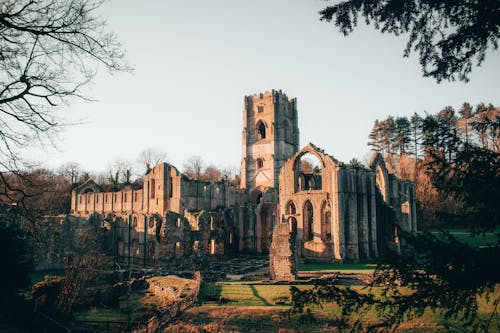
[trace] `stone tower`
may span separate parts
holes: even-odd
[[[299,145],[299,135],[297,111],[296,98],[290,99],[282,92],[273,90],[262,93],[244,97],[242,144],[241,180],[241,188],[246,189],[248,194],[257,187],[261,193],[265,188],[278,188],[278,178],[281,167],[285,161],[298,151]]]

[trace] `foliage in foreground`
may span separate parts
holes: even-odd
[[[349,322],[352,332],[364,330],[373,331],[382,328],[394,328],[403,323],[422,316],[426,310],[432,310],[459,322],[473,332],[488,332],[493,325],[498,325],[498,306],[500,298],[494,289],[500,277],[491,270],[500,266],[500,246],[475,249],[456,240],[452,235],[445,233],[439,238],[427,232],[416,237],[407,234],[403,237],[408,243],[408,249],[402,253],[391,255],[379,263],[373,275],[373,280],[367,290],[359,292],[349,287],[339,287],[332,284],[320,284],[309,290],[301,291],[294,287],[291,288],[292,300],[291,314],[298,314],[304,319],[312,316],[308,306],[320,306],[325,303],[334,303],[341,307],[342,321]],[[485,317],[479,313],[478,300],[482,296],[492,305],[492,311]],[[380,321],[366,325],[363,319],[371,311],[375,311]],[[373,291],[374,286],[383,286],[379,297]]]

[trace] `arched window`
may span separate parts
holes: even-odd
[[[310,153],[305,153],[297,160],[295,165],[296,171],[296,183],[295,181],[297,191],[322,190],[322,163],[318,157],[314,154]]]
[[[149,219],[148,226],[149,228],[153,228],[155,224],[155,221],[153,216],[152,215]]]
[[[296,214],[296,207],[293,201],[289,201],[286,206],[286,207],[285,211],[287,215],[291,215]]]
[[[331,240],[331,211],[329,203],[325,201],[322,206],[321,215],[321,238],[323,241],[327,241]]]
[[[307,200],[304,205],[303,212],[303,216],[304,236],[304,240],[307,241],[313,240],[313,208],[312,203],[308,200]]]
[[[132,227],[136,228],[138,223],[138,220],[136,216],[133,217]]]
[[[259,121],[257,124],[257,138],[258,140],[265,139],[266,137],[266,127],[264,123],[265,122]]]
[[[258,169],[263,168],[264,162],[262,158],[258,158],[257,161],[257,167]]]

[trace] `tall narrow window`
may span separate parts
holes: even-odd
[[[214,255],[215,253],[215,239],[211,239],[210,242],[210,255]]]
[[[257,123],[257,128],[258,134],[257,132],[257,137],[260,141],[260,139],[265,139],[266,137],[266,128],[265,124],[261,121],[259,121],[258,125]]]
[[[258,158],[257,161],[257,167],[258,169],[263,168],[264,163],[263,160],[264,159]]]
[[[304,240],[307,241],[313,240],[313,207],[310,201],[308,199],[304,205],[303,212],[304,237]]]

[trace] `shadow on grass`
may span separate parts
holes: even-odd
[[[253,296],[260,300],[260,301],[264,303],[265,306],[271,306],[271,304],[265,299],[261,296],[259,294],[256,289],[254,285],[250,285],[250,287],[252,291]]]
[[[214,283],[210,283],[202,282],[201,287],[200,285],[199,300],[200,303],[211,302],[220,302],[221,298],[222,288],[222,286]]]

